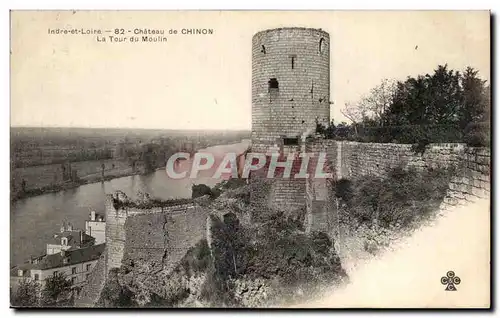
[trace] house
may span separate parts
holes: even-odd
[[[81,230],[77,230],[73,228],[71,224],[63,225],[59,233],[54,234],[53,238],[47,243],[46,248],[46,255],[56,254],[64,250],[65,251],[83,248],[91,246],[95,244],[95,238],[85,233]]]
[[[84,285],[87,281],[92,270],[105,248],[105,244],[100,244],[79,249],[71,250],[62,250],[57,253],[44,255],[31,259],[26,263],[12,268],[10,273],[11,279],[11,288],[16,289],[20,281],[24,279],[38,281],[43,286],[45,283],[46,279],[57,273],[63,274],[72,284],[72,289],[78,288]]]
[[[94,238],[95,240],[94,244],[100,244],[105,243],[106,239],[105,236],[105,232],[106,224],[104,216],[98,214],[94,211],[91,211],[89,219],[85,221],[85,234]]]

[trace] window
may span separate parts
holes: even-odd
[[[284,138],[283,141],[284,145],[288,145],[286,146],[293,145],[298,145],[299,143],[299,142],[298,138]]]
[[[264,45],[262,45],[261,48],[261,52],[264,54],[266,54],[266,49]]]
[[[291,54],[293,55],[289,55],[289,57],[291,60],[291,67],[293,70],[295,66],[296,56],[297,58],[296,54]]]
[[[269,90],[274,89],[279,89],[279,83],[276,78],[272,78],[268,81],[269,89]]]
[[[279,95],[279,84],[276,78],[272,78],[268,81],[269,89],[269,102],[272,103],[272,101],[278,99]]]
[[[85,280],[88,281],[89,279],[89,274],[86,274],[85,276]]]
[[[62,238],[61,239],[61,245],[66,246],[68,242],[67,240],[68,239],[64,237]]]
[[[53,274],[53,276],[56,276],[58,273],[58,271],[54,271]]]
[[[77,272],[77,271],[76,267],[73,267],[72,270],[72,274],[76,274]]]
[[[73,286],[76,282],[76,277],[72,277],[71,279],[71,283]]]
[[[18,270],[18,276],[21,277],[23,276],[23,270]]]
[[[91,267],[91,264],[87,264],[86,267],[86,271],[90,271]]]
[[[319,42],[319,53],[321,54],[323,50],[324,44],[324,38],[321,38]]]
[[[39,274],[34,274],[34,280],[37,281],[39,280]]]

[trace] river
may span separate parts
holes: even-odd
[[[11,204],[11,218],[10,223],[11,247],[10,256],[12,265],[21,263],[33,256],[44,254],[46,243],[60,228],[63,221],[70,222],[74,228],[84,229],[85,223],[91,210],[104,214],[104,208],[105,194],[110,194],[117,190],[121,190],[133,198],[139,191],[148,193],[153,197],[164,199],[191,197],[191,187],[193,183],[203,183],[213,187],[217,180],[206,177],[195,180],[189,179],[173,180],[167,177],[165,170],[159,170],[149,175],[138,175],[114,179],[110,181],[88,184],[76,188],[19,200]]]

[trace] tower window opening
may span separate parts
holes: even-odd
[[[269,89],[269,90],[274,89],[279,89],[279,83],[276,78],[272,78],[268,81]]]
[[[262,45],[261,48],[261,52],[264,54],[266,54],[266,49],[264,45]]]
[[[272,78],[268,81],[269,93],[269,102],[271,103],[274,101],[272,100],[277,100],[279,95],[279,84],[276,78]]]
[[[290,60],[291,58],[291,68],[293,69],[295,68],[295,64],[297,55],[295,54],[290,54],[292,55],[289,55]]]
[[[319,42],[319,52],[321,55],[323,48],[324,42],[324,38],[321,38]]]
[[[299,140],[296,136],[295,138],[284,138],[283,140],[283,144],[287,146],[299,145],[297,144],[299,144]]]

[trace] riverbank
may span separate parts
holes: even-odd
[[[75,181],[68,182],[36,188],[28,189],[24,192],[20,191],[16,193],[11,193],[11,203],[21,199],[32,197],[49,193],[53,193],[75,188],[87,184],[109,181],[113,179],[137,175],[141,174],[141,171],[137,171],[133,172],[129,171],[123,171],[123,172],[110,175],[100,176],[93,175],[89,176],[86,176]]]

